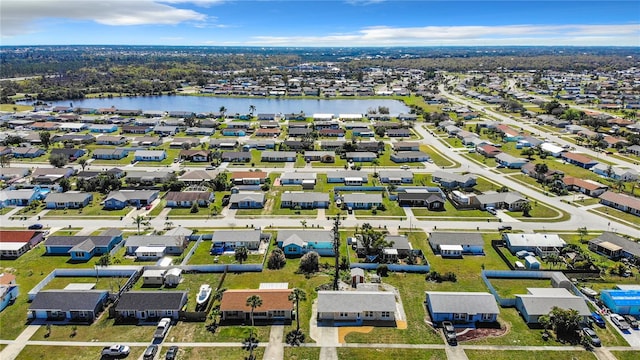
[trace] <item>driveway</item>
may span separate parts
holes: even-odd
[[[269,342],[266,347],[263,358],[265,360],[280,360],[284,358],[284,350],[283,341],[284,325],[272,325],[271,328]]]

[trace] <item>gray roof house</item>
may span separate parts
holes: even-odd
[[[439,170],[435,170],[432,175],[432,181],[438,184],[442,187],[447,188],[458,188],[456,187],[469,188],[475,186],[477,178],[474,174],[463,174],[453,173]]]
[[[240,192],[232,194],[229,200],[229,204],[231,208],[247,209],[251,208],[254,209],[259,208],[263,208],[265,203],[265,194],[258,192]]]
[[[370,291],[318,291],[317,310],[317,322],[336,326],[378,325],[382,322],[395,326],[395,318],[396,302],[394,292]]]
[[[396,184],[400,184],[413,183],[414,176],[412,171],[404,170],[379,170],[379,180],[383,183]]]
[[[37,319],[53,321],[82,321],[90,323],[94,321],[103,309],[108,297],[108,290],[84,290],[80,291],[62,290],[46,290],[38,292],[29,307],[27,319]]]
[[[608,257],[612,259],[617,259],[624,257],[632,260],[635,259],[640,259],[640,243],[634,241],[623,237],[611,232],[604,232],[596,238],[589,241],[588,245],[590,250]]]
[[[540,316],[549,314],[554,306],[564,309],[573,309],[578,311],[578,313],[584,320],[591,315],[591,311],[587,305],[583,297],[574,295],[564,288],[527,288],[528,294],[516,295],[516,308],[520,313],[527,324],[537,323]]]
[[[213,234],[211,242],[212,244],[212,254],[215,248],[223,248],[231,250],[243,246],[250,250],[258,250],[261,240],[265,238],[269,234],[262,234],[261,231],[255,230],[216,230]]]
[[[426,306],[433,322],[451,321],[457,323],[495,322],[499,313],[499,309],[493,295],[483,292],[444,292],[426,291]]]
[[[187,242],[185,238],[181,236],[136,235],[127,238],[125,242],[126,252],[129,255],[135,255],[140,257],[141,250],[152,252],[149,248],[162,249],[163,254],[172,254],[179,255],[183,252],[187,245]],[[147,256],[143,254],[142,257],[157,257],[155,256]]]
[[[439,254],[445,257],[461,257],[463,254],[484,255],[484,241],[481,234],[477,233],[451,232],[433,232],[429,234],[429,244],[435,254]]]
[[[178,319],[179,311],[183,309],[187,302],[187,297],[188,293],[185,291],[129,291],[122,294],[115,308],[118,319],[137,319],[142,321],[167,317],[174,319]]]
[[[508,192],[501,192],[489,193],[475,196],[471,200],[472,204],[483,210],[489,207],[493,207],[497,209],[506,209],[510,211],[516,211],[520,210],[523,204],[530,201],[517,192],[510,191]]]
[[[348,208],[355,209],[370,209],[381,204],[382,204],[382,195],[378,193],[374,194],[366,193],[351,193],[349,194],[343,194],[343,201],[344,205]]]
[[[286,208],[294,208],[298,207],[305,209],[328,208],[329,204],[329,193],[294,191],[286,191],[281,194],[281,207]]]
[[[421,151],[398,151],[400,152],[390,154],[390,159],[396,163],[415,162],[420,162],[429,161],[430,157],[429,155]]]

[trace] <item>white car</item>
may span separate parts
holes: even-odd
[[[410,166],[406,165],[402,165],[401,168],[401,169],[406,170],[410,169]]]

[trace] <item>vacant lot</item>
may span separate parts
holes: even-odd
[[[406,349],[373,348],[372,348],[337,348],[338,359],[362,360],[393,359],[431,360],[445,360],[447,357],[444,350]]]
[[[16,359],[17,360],[57,359],[74,360],[92,360],[100,358],[101,347],[59,346],[26,346]],[[128,358],[135,359],[142,356],[145,349],[141,347],[133,347]]]
[[[514,298],[516,294],[527,294],[527,288],[551,288],[551,283],[549,279],[503,279],[493,278],[489,280],[500,296],[504,298]]]
[[[585,351],[505,351],[496,351],[474,350],[464,350],[470,360],[508,360],[517,359],[538,360],[545,360],[549,359],[558,360],[585,360],[598,359],[593,353]]]

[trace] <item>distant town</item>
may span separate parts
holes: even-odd
[[[636,48],[481,48],[297,49],[61,46],[57,47],[2,47],[0,128],[0,359],[68,358],[205,359],[377,359],[391,355],[414,359],[510,359],[535,352],[549,359],[636,359],[640,354],[640,67]]]

